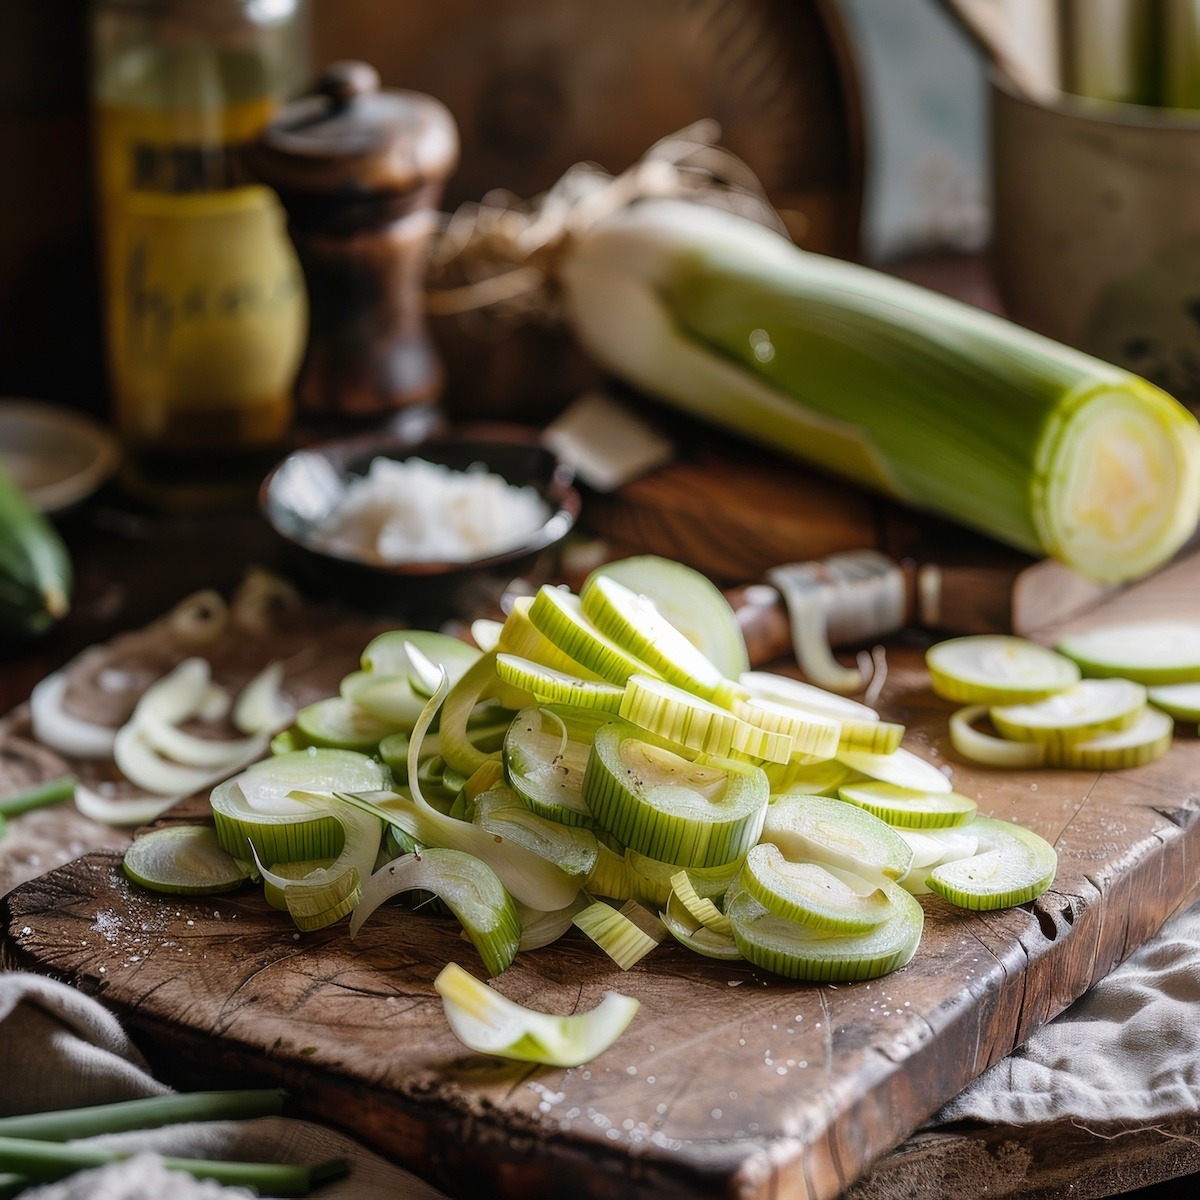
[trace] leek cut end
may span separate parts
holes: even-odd
[[[1139,380],[1140,386],[1094,392],[1075,405],[1062,423],[1051,427],[1052,444],[1032,496],[1035,519],[1047,551],[1088,576],[1105,582],[1120,582],[1146,575],[1167,562],[1193,533],[1200,518],[1200,427],[1190,414],[1166,394]]]

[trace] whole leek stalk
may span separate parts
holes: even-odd
[[[918,507],[951,518],[1027,552],[1053,556],[1099,580],[1118,581],[1143,576],[1168,560],[1194,531],[1200,511],[1200,426],[1174,399],[1139,377],[964,304],[856,265],[812,254],[748,219],[697,203],[663,200],[635,204],[582,233],[559,266],[568,319],[586,351],[618,376],[685,409]]]

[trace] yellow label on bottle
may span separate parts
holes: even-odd
[[[119,426],[132,442],[181,451],[248,447],[278,439],[290,420],[292,388],[306,338],[307,308],[301,272],[285,226],[285,216],[274,194],[262,185],[228,186],[230,178],[216,178],[232,160],[216,136],[205,142],[185,140],[180,125],[167,123],[163,114],[141,114],[141,121],[111,111],[102,126],[101,157],[105,225],[109,358]]]

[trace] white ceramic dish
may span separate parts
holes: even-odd
[[[46,513],[61,511],[91,495],[114,473],[119,459],[118,445],[114,436],[91,418],[63,407],[45,402],[20,399],[0,399],[0,460],[37,508]]]

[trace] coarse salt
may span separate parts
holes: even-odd
[[[333,548],[360,558],[373,557],[384,563],[417,562],[469,562],[509,551],[526,543],[551,515],[547,506],[534,487],[515,487],[477,462],[463,472],[417,458],[398,461],[380,457],[373,460],[366,475],[349,483],[339,504],[323,522],[320,530]]]

